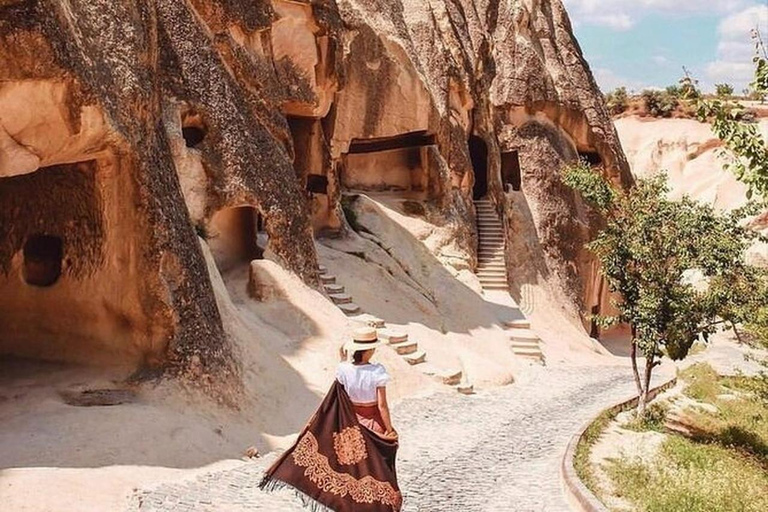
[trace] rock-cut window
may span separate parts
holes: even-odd
[[[29,238],[23,248],[24,263],[23,268],[23,279],[30,285],[42,287],[48,287],[57,282],[61,274],[63,253],[63,244],[62,239],[56,236],[44,235],[34,235]]]

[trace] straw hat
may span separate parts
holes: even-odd
[[[384,345],[384,343],[378,340],[378,337],[376,329],[369,327],[362,327],[353,331],[353,340],[345,344],[345,348],[350,354],[359,351],[363,351],[373,349]]]

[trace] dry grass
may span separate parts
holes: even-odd
[[[624,458],[613,462],[606,470],[623,497],[635,504],[638,510],[645,512],[709,512],[718,511],[763,512],[768,509],[768,475],[761,466],[727,448],[716,445],[703,445],[679,436],[671,436],[664,444],[661,451],[650,466]]]
[[[708,364],[696,364],[679,375],[688,384],[683,393],[693,399],[713,405],[718,412],[708,412],[699,408],[686,410],[683,419],[689,434],[686,438],[677,433],[671,433],[650,465],[624,457],[612,462],[606,469],[616,489],[639,510],[646,512],[691,512],[730,511],[755,512],[768,510],[768,411],[765,403],[749,393],[750,379],[745,377],[733,378],[720,377]]]

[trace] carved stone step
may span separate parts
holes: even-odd
[[[405,342],[408,340],[408,334],[404,332],[392,329],[382,329],[378,331],[378,337],[383,341],[385,341],[390,344],[395,344]]]
[[[348,304],[352,302],[352,298],[350,295],[342,293],[343,294],[330,294],[329,296],[334,303],[338,305],[343,304]]]
[[[500,284],[482,284],[482,288],[483,290],[492,291],[507,291],[509,288],[507,284],[502,285]]]
[[[541,360],[543,359],[543,355],[540,349],[520,348],[516,348],[512,348],[514,354],[518,356],[523,357],[534,359]]]
[[[518,320],[513,320],[505,322],[505,326],[512,329],[530,329],[530,321],[526,319],[516,319]]]
[[[468,383],[463,383],[455,386],[458,392],[465,395],[469,395],[474,394],[474,387],[472,384]]]
[[[405,341],[398,343],[390,343],[390,346],[400,355],[406,355],[415,353],[418,349],[418,343],[414,341]]]
[[[360,312],[360,308],[357,304],[351,303],[346,303],[344,304],[338,304],[337,307],[343,311],[346,315],[352,315],[356,314]]]
[[[419,370],[426,375],[435,378],[445,385],[454,386],[460,383],[463,375],[462,370],[443,370],[429,363],[424,363],[419,366]]]
[[[332,284],[336,283],[336,277],[333,275],[328,274],[324,274],[319,276],[320,282],[324,284]]]
[[[513,351],[519,350],[524,351],[528,351],[528,350],[532,351],[534,350],[540,353],[541,351],[539,344],[536,342],[526,342],[516,341],[511,343],[511,348],[512,346]]]
[[[494,285],[507,287],[508,283],[506,277],[498,278],[490,278],[484,277],[479,279],[482,286],[486,287],[487,286],[494,286]]]
[[[326,292],[330,294],[337,294],[344,293],[345,289],[343,285],[337,284],[328,284],[324,286]]]
[[[426,352],[422,351],[417,351],[403,356],[404,360],[411,365],[417,365],[422,363],[426,361]]]
[[[367,313],[363,313],[350,318],[355,322],[366,326],[373,327],[377,329],[383,329],[386,325],[384,320],[373,315]]]
[[[529,329],[523,328],[515,328],[511,333],[511,339],[516,340],[524,341],[528,341],[533,340],[538,342],[539,338],[537,334]]]
[[[323,265],[318,265],[318,274],[321,275],[326,274],[327,272],[327,268]]]
[[[499,262],[499,263],[494,262],[494,263],[479,264],[478,266],[478,270],[497,270],[506,271],[506,267],[503,263]]]

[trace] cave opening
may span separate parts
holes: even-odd
[[[191,125],[193,126],[186,126],[182,127],[182,134],[187,148],[196,148],[204,141],[206,134],[205,128],[198,126]]]
[[[25,282],[30,285],[40,287],[49,287],[56,283],[61,275],[63,254],[63,240],[57,236],[36,234],[29,237],[23,247],[23,269],[22,274]]]
[[[522,179],[519,155],[518,151],[501,152],[501,158],[502,178],[505,189],[515,191],[521,191]]]
[[[477,200],[482,199],[488,194],[488,150],[486,142],[479,136],[471,135],[468,142],[470,156],[473,169],[474,176],[473,199]]]
[[[597,151],[578,151],[579,159],[587,164],[592,167],[597,167],[602,166],[602,159]]]
[[[263,259],[268,237],[264,231],[264,221],[254,206],[241,206],[221,209],[213,215],[209,224],[209,234],[208,243],[219,271],[223,274],[239,267],[249,264],[252,260]]]
[[[327,176],[323,175],[315,174],[308,174],[306,184],[306,190],[311,193],[315,194],[328,195],[328,180]]]
[[[403,133],[395,136],[366,139],[352,139],[348,152],[344,157],[340,170],[341,183],[346,189],[379,192],[395,193],[399,196],[415,200],[427,199],[429,189],[430,149],[436,142],[435,136],[425,131]]]

